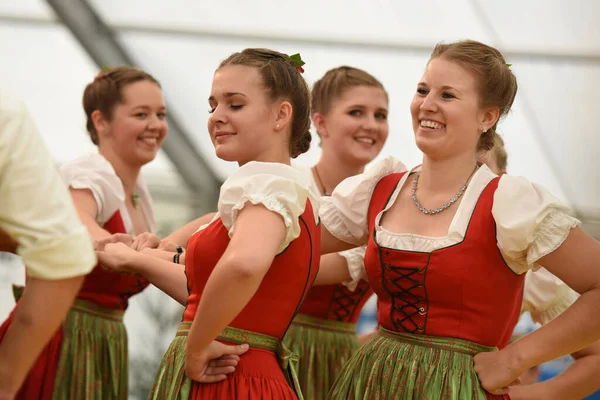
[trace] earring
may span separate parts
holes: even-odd
[[[280,129],[280,125],[279,122],[276,126],[277,129]]]
[[[481,127],[481,131],[482,133],[486,133],[487,131],[488,130],[484,127]]]

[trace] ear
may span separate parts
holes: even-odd
[[[325,118],[321,113],[317,112],[313,115],[313,123],[318,134],[321,138],[325,137],[329,136],[328,135],[325,122]]]
[[[275,117],[274,126],[275,130],[279,131],[284,129],[292,122],[293,108],[289,101],[282,101],[277,107],[275,111]]]
[[[104,117],[102,113],[98,110],[94,110],[91,115],[91,119],[98,135],[100,136],[105,132],[108,130],[108,122]]]
[[[493,125],[497,123],[499,116],[500,111],[498,107],[487,107],[482,110],[480,117],[480,126],[486,130],[490,129]]]

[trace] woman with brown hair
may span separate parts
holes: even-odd
[[[87,119],[87,130],[98,151],[79,158],[61,166],[60,171],[69,190],[80,219],[93,239],[102,239],[116,233],[134,234],[155,230],[150,196],[140,174],[141,167],[154,159],[167,133],[166,108],[158,81],[143,71],[130,67],[118,67],[103,71],[84,89],[83,104]],[[30,375],[21,390],[19,399],[125,399],[128,394],[128,357],[126,329],[122,321],[129,298],[145,288],[149,283],[139,276],[110,272],[98,265],[87,276],[65,321],[37,361]]]
[[[186,307],[177,335],[165,355],[150,397],[154,399],[296,399],[300,394],[293,368],[294,358],[282,347],[281,340],[317,274],[320,254],[320,230],[317,225],[318,197],[311,198],[310,180],[291,166],[291,159],[310,149],[310,103],[308,87],[299,70],[299,56],[291,57],[268,49],[247,49],[226,58],[215,71],[209,102],[208,130],[218,158],[237,162],[240,167],[222,186],[216,216],[188,239],[186,248],[185,267],[163,260],[143,251],[138,252],[121,243],[107,244],[104,252],[98,252],[101,262],[114,269],[138,272]]]
[[[90,272],[96,263],[93,247],[86,230],[79,220],[53,159],[23,102],[12,94],[0,88],[0,251],[17,254],[26,268],[28,286],[9,318],[10,322],[0,327],[0,400],[14,400],[23,382],[27,379],[26,387],[44,371],[30,370],[48,341],[53,337],[69,310],[86,274]],[[40,398],[39,393],[21,391],[19,397]]]
[[[410,107],[416,144],[423,153],[423,164],[407,172],[393,157],[386,159],[363,174],[343,181],[319,210],[323,222],[322,251],[328,253],[366,244],[365,272],[378,298],[378,331],[344,367],[328,396],[334,399],[487,399],[509,398],[510,387],[524,370],[531,366],[583,348],[600,338],[600,319],[590,317],[600,305],[600,244],[577,227],[580,222],[566,214],[566,207],[543,188],[522,178],[508,175],[497,176],[485,166],[477,166],[478,152],[491,149],[498,120],[509,112],[517,92],[517,80],[500,51],[481,43],[467,40],[435,46]],[[525,274],[534,264],[540,264],[582,294],[575,303],[548,325],[499,351],[494,351],[504,340],[506,331],[514,326],[515,308],[520,299]],[[340,274],[339,282],[349,278]]]
[[[388,136],[388,95],[380,81],[363,70],[346,66],[330,69],[321,79],[314,83],[311,94],[313,123],[321,140],[322,153],[319,162],[311,168],[301,168],[311,179],[315,191],[322,196],[328,196],[342,179],[362,173],[366,164],[372,161],[380,152]],[[373,292],[367,282],[359,276],[363,269],[364,246],[344,252],[322,256],[321,264],[334,263],[349,270],[351,274],[359,277],[342,284],[327,284],[327,276],[318,275],[314,285],[310,290],[299,312],[286,335],[284,341],[289,349],[299,355],[298,377],[304,396],[309,399],[324,399],[342,366],[360,346],[356,331],[356,324],[362,308]]]

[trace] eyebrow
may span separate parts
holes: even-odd
[[[457,88],[447,85],[445,85],[440,88],[443,90],[453,90],[460,91]],[[425,82],[420,82],[419,81],[418,86],[422,86],[429,87]]]
[[[133,107],[134,111],[136,109],[140,109],[151,110],[152,108],[151,106],[145,105],[140,105]],[[166,109],[166,106],[163,105],[158,108],[162,110]]]
[[[361,108],[361,109],[368,108],[364,105],[358,104],[354,104],[347,107],[348,109]],[[379,107],[377,107],[377,110],[383,110],[387,112],[388,110],[387,108]]]
[[[228,92],[224,94],[225,99],[226,98],[229,98],[233,96],[239,95],[245,97],[246,97],[243,93],[237,92]],[[215,99],[215,97],[211,95],[208,99],[210,101]]]

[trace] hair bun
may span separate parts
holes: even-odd
[[[302,154],[307,152],[310,148],[310,145],[312,140],[312,136],[310,131],[306,131],[296,142],[292,144],[291,153],[291,158],[295,158]]]

